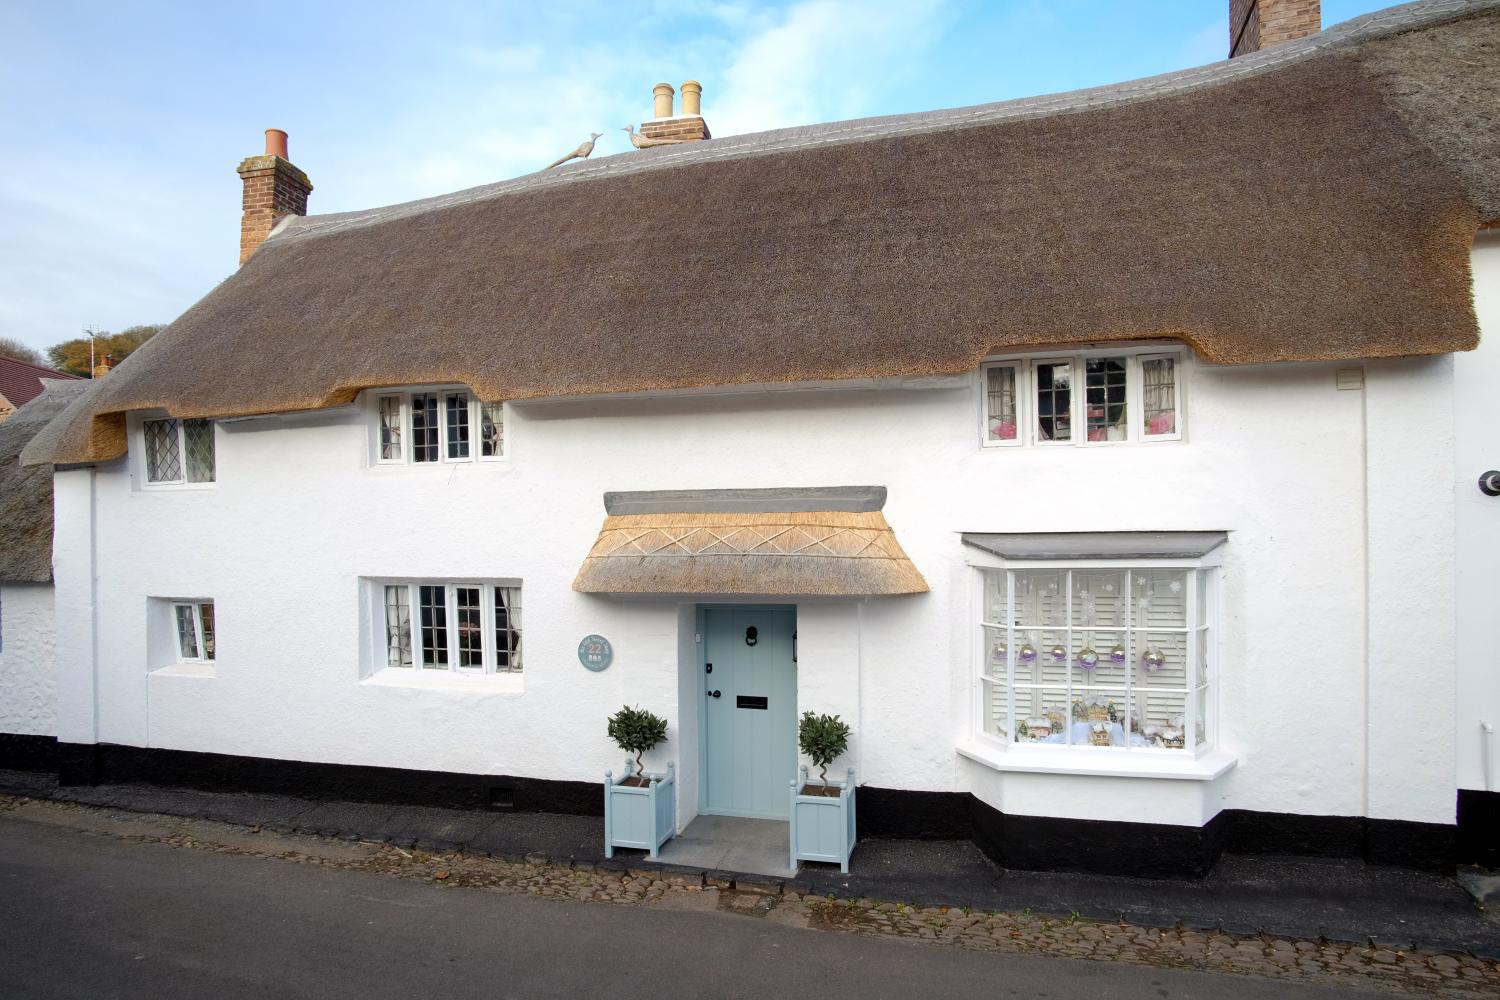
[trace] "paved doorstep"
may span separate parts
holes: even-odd
[[[741,879],[726,874],[581,862],[510,861],[305,834],[285,833],[206,820],[118,811],[113,809],[0,795],[0,816],[11,822],[71,829],[126,841],[159,843],[181,848],[273,858],[310,865],[555,899],[735,914],[784,926],[901,939],[956,949],[1113,961],[1157,967],[1252,975],[1313,986],[1336,982],[1354,986],[1455,997],[1495,995],[1500,992],[1500,963],[1473,956],[1253,935],[1093,921],[1081,918],[1053,919],[1025,913],[986,912],[945,906],[917,906],[817,893],[771,879]]]

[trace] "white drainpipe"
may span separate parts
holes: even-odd
[[[1495,726],[1487,721],[1480,721],[1482,737],[1482,750],[1485,779],[1485,787],[1487,791],[1496,791],[1497,768],[1494,751],[1495,743]]]

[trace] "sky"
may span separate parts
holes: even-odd
[[[261,154],[268,126],[290,133],[290,159],[310,176],[312,214],[361,209],[454,191],[532,172],[601,131],[594,158],[633,152],[621,127],[650,117],[653,84],[700,80],[704,116],[715,137],[866,116],[950,108],[1117,82],[1217,61],[1227,53],[1227,0],[793,0],[783,3],[671,0],[551,0],[547,2],[320,2],[252,4],[203,0],[108,2],[0,0],[0,312],[0,334],[41,349],[90,329],[117,331],[136,324],[170,322],[237,267],[241,182],[233,169],[243,157]],[[1395,0],[1323,0],[1324,27],[1391,4]]]

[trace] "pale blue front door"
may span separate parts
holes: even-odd
[[[795,609],[748,607],[704,610],[704,801],[702,813],[784,819],[789,813],[789,782],[796,776],[796,713]]]

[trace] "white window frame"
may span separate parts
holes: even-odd
[[[525,672],[527,627],[524,617],[518,631],[520,635],[520,666],[500,666],[496,638],[495,594],[497,590],[523,591],[521,581],[504,579],[371,578],[368,582],[373,641],[369,672],[424,677],[495,675],[520,678]],[[444,590],[447,664],[425,664],[421,636],[421,591],[422,587],[438,587]],[[478,666],[459,667],[459,646],[457,622],[457,590],[475,588],[480,590],[481,634],[481,662]],[[389,586],[406,588],[410,630],[409,638],[411,665],[390,664],[386,611],[386,591]],[[520,612],[525,615],[525,604],[522,598]]]
[[[1159,345],[1141,346],[1092,345],[1066,352],[1052,351],[993,357],[982,363],[979,373],[980,443],[985,449],[1099,447],[1185,442],[1187,350]],[[1127,436],[1119,441],[1088,441],[1087,436],[1087,361],[1105,358],[1123,359],[1126,364]],[[1070,440],[1060,441],[1041,438],[1039,426],[1040,409],[1037,405],[1037,369],[1039,365],[1070,363],[1074,381],[1070,391]],[[1143,363],[1152,360],[1169,360],[1173,362],[1175,405],[1174,430],[1171,434],[1148,435],[1145,428]],[[1003,441],[989,439],[988,385],[990,369],[1008,367],[1015,369],[1018,432],[1015,440]]]
[[[213,600],[174,600],[169,602],[171,619],[172,636],[177,652],[176,662],[180,664],[201,664],[211,666],[217,663],[218,620],[215,613],[214,639],[215,649],[212,655],[206,655],[207,651],[202,612],[203,605],[213,606]],[[195,646],[199,655],[191,657],[186,655],[182,649],[181,636],[178,630],[178,619],[179,609],[187,609],[191,615],[195,636]]]
[[[977,552],[968,555],[972,584],[968,627],[973,638],[969,658],[973,697],[969,726],[972,743],[1001,758],[1008,756],[1057,755],[1056,761],[1189,760],[1216,753],[1219,734],[1221,600],[1221,548],[1197,559],[1138,559],[1018,560]],[[1184,626],[1186,658],[1182,690],[1152,687],[1153,692],[1184,694],[1184,749],[1133,746],[1107,747],[1071,744],[1071,732],[1064,744],[1021,743],[1014,738],[1017,725],[1015,666],[1018,647],[1015,604],[1015,572],[1024,571],[1126,572],[1126,595],[1129,591],[1131,571],[1184,570]],[[1007,572],[1006,644],[1007,654],[1003,677],[990,670],[987,627],[1003,624],[985,621],[985,572]],[[1007,735],[1003,738],[989,731],[986,716],[989,710],[985,684],[1005,685]],[[1074,666],[1069,662],[1065,704],[1074,704],[1074,687],[1115,688],[1113,684],[1076,685]],[[1134,600],[1126,599],[1124,625],[1101,629],[1133,635]],[[1204,742],[1196,741],[1198,689],[1204,688]],[[1208,607],[1198,607],[1198,575],[1211,574],[1205,588]],[[1071,615],[1064,627],[1036,630],[1065,632],[1067,649],[1074,648]],[[1204,647],[1208,660],[1199,683],[1199,635],[1206,632]],[[1063,607],[1072,607],[1072,574],[1067,574]],[[1127,719],[1132,708],[1133,681],[1126,681]],[[1131,646],[1129,678],[1134,676],[1138,652]],[[1154,628],[1150,631],[1172,632],[1177,629]]]
[[[482,423],[484,405],[472,390],[462,385],[411,386],[397,390],[372,390],[368,395],[373,418],[372,463],[381,466],[435,467],[481,463],[503,463],[509,459],[509,430],[510,412],[507,404],[501,403],[501,420],[500,451],[494,456],[483,456]],[[438,460],[431,462],[414,461],[414,446],[412,397],[430,395],[437,395],[438,447]],[[448,398],[457,394],[466,394],[468,399],[468,456],[449,457],[450,440],[447,414]],[[393,398],[400,401],[401,456],[394,458],[384,458],[381,437],[381,412],[382,400]]]
[[[219,421],[207,419],[214,442],[214,479],[205,481],[191,482],[187,480],[186,423],[188,418],[175,417],[162,410],[129,414],[127,425],[133,477],[138,489],[176,491],[211,490],[217,486],[218,460],[220,450]],[[151,480],[150,475],[150,462],[147,452],[146,423],[171,419],[177,422],[176,430],[180,462],[180,478],[172,480]]]

